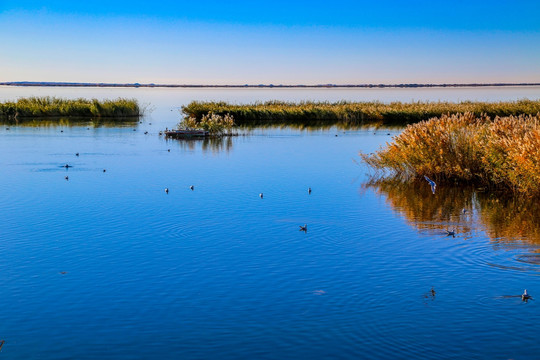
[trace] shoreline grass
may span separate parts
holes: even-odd
[[[246,104],[235,104],[224,102],[206,102],[194,101],[187,105],[182,107],[182,113],[187,117],[192,117],[199,120],[204,116],[211,113],[223,116],[227,114],[231,115],[238,126],[300,125],[309,126],[325,126],[338,125],[346,127],[360,126],[369,124],[382,125],[407,125],[447,114],[471,113],[477,116],[484,115],[492,117],[516,116],[525,114],[534,115],[540,113],[540,100],[530,100],[524,99],[519,101],[497,102],[473,102],[469,101],[457,103],[447,102],[394,102],[386,104],[381,102],[302,102],[298,103],[274,101]]]
[[[374,169],[401,178],[421,178],[426,175],[438,182],[467,182],[492,188],[504,189],[516,193],[532,196],[540,196],[540,114],[535,116],[526,115],[491,118],[485,115],[478,117],[471,113],[453,115],[447,115],[407,126],[403,132],[395,137],[386,147],[372,154],[360,154],[364,162]]]
[[[113,100],[108,100],[86,99],[81,98],[75,99],[65,99],[53,97],[30,97],[28,98],[21,98],[16,101],[11,101],[0,103],[0,118],[5,119],[46,118],[64,118],[68,117],[87,118],[112,118],[117,119],[138,117],[142,116],[143,112],[136,99],[128,99],[120,98]]]

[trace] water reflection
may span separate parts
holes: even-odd
[[[441,186],[434,195],[429,185],[426,181],[404,182],[397,179],[374,179],[362,185],[366,189],[370,189],[385,197],[392,209],[403,215],[409,224],[420,230],[436,234],[442,234],[447,235],[447,230],[454,230],[459,234],[472,232],[475,210],[474,202],[475,194],[473,188],[457,187],[449,187]]]
[[[253,130],[268,129],[285,130],[290,129],[304,131],[318,131],[341,130],[375,130],[379,129],[398,130],[403,130],[403,124],[385,124],[382,122],[372,122],[364,124],[339,123],[331,124],[326,123],[323,121],[319,122],[312,122],[308,124],[304,123],[296,123],[292,122],[285,124],[272,124],[264,123],[260,124],[256,123],[251,125],[244,125],[238,126],[239,130],[248,132]]]
[[[408,182],[392,179],[373,179],[363,185],[363,189],[370,189],[384,197],[393,210],[397,212],[405,218],[409,224],[419,230],[435,233],[445,233],[447,229],[455,229],[457,234],[466,235],[478,230],[484,231],[492,241],[507,247],[513,247],[525,245],[530,249],[536,252],[540,252],[540,219],[537,215],[540,209],[540,204],[533,199],[508,196],[502,193],[486,192],[470,186],[456,186],[442,185],[437,188],[436,194],[432,194],[429,185],[423,181]],[[528,254],[518,256],[517,261],[540,264],[540,255]]]
[[[61,126],[74,127],[105,127],[109,128],[118,127],[133,127],[140,123],[140,119],[138,118],[129,117],[113,120],[109,118],[90,118],[84,117],[80,118],[74,117],[67,118],[55,117],[49,117],[45,118],[27,118],[8,120],[3,119],[0,123],[1,126],[41,127],[57,127]]]
[[[221,136],[223,137],[215,136],[217,137],[212,136],[210,137],[200,138],[178,139],[165,138],[166,141],[172,144],[176,144],[181,150],[186,151],[194,151],[199,148],[204,152],[210,151],[213,153],[226,152],[230,152],[233,146],[233,140],[234,136]]]

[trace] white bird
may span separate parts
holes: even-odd
[[[521,297],[522,297],[522,300],[527,300],[531,298],[532,297],[528,294],[526,289],[525,288],[524,292]]]
[[[435,194],[436,184],[433,180],[430,179],[426,176],[423,177],[427,180],[431,187],[432,193]]]

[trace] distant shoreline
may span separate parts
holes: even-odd
[[[408,84],[326,84],[304,85],[300,84],[294,85],[272,84],[216,85],[194,84],[157,84],[151,83],[147,84],[133,83],[84,83],[62,82],[36,82],[24,81],[22,82],[0,82],[0,86],[45,87],[115,87],[129,88],[127,87],[137,88],[141,87],[148,88],[421,88],[472,87],[495,87],[528,86],[540,86],[540,83],[466,83],[444,84],[418,84],[414,83]]]

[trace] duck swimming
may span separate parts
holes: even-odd
[[[260,193],[259,196],[262,200],[263,198],[263,193]]]
[[[190,190],[194,191],[192,190],[194,190],[194,186],[192,184],[190,187]]]
[[[527,292],[527,290],[525,289],[523,294],[521,296],[523,301],[525,301],[532,298]]]
[[[451,236],[455,237],[455,230],[451,230],[450,232],[450,230],[446,230],[447,236]]]
[[[307,232],[307,224],[303,225],[305,226],[300,226],[300,230],[298,231],[302,231]]]

